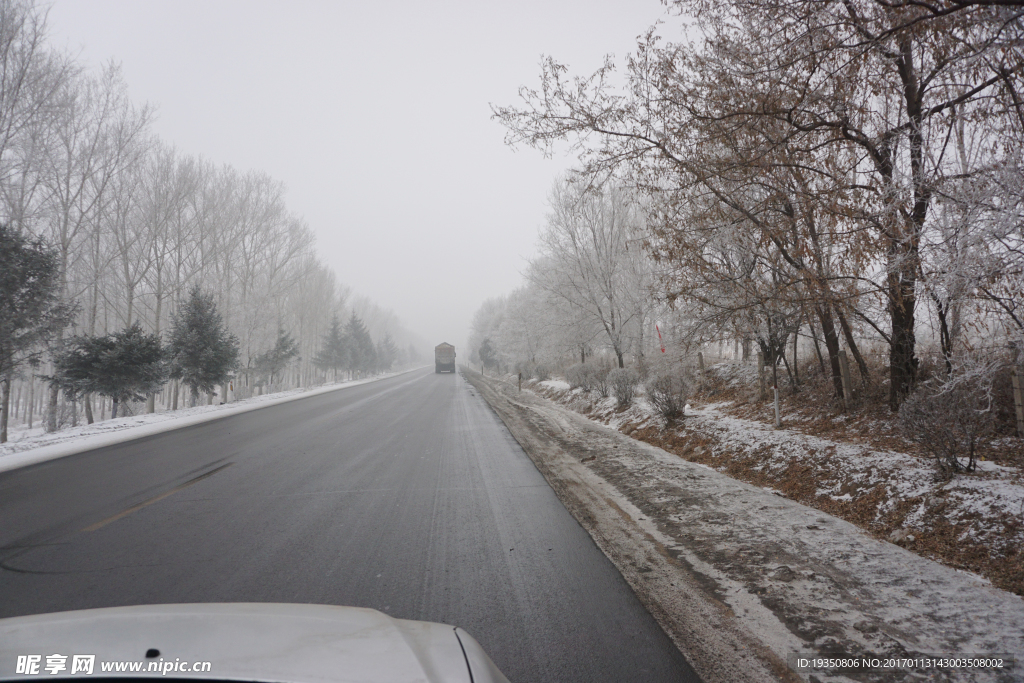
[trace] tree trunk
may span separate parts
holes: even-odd
[[[5,377],[0,380],[0,443],[6,443],[8,438],[8,429],[10,398],[10,377]]]
[[[116,419],[119,402],[118,398],[116,396],[112,398],[111,419]]]
[[[176,411],[178,408],[179,382],[175,379],[174,383],[172,395],[172,411]]]
[[[84,403],[85,407],[85,413],[87,421],[90,425],[94,423],[94,418],[92,408],[91,394],[86,394],[83,398]]]
[[[57,417],[59,393],[59,388],[55,386],[51,386],[49,391],[46,415],[45,430],[49,434],[57,431]]]
[[[889,406],[891,411],[896,412],[904,398],[910,393],[916,378],[917,360],[915,356],[916,337],[914,327],[914,313],[915,299],[914,290],[915,278],[913,273],[897,272],[889,276],[890,311],[891,323],[890,366],[890,387]],[[901,267],[900,271],[907,270]]]
[[[793,392],[795,395],[797,392],[797,388],[793,373],[788,360],[784,352],[780,354],[780,355],[786,369],[788,378]]]
[[[932,293],[932,298],[935,304],[940,325],[940,348],[944,359],[946,372],[947,376],[952,374],[952,338],[948,321],[947,308],[937,296]]]
[[[839,351],[839,343],[831,313],[831,309],[827,304],[815,308],[822,328],[824,340],[829,358],[832,374],[834,391],[837,399],[842,400],[843,396],[842,374],[838,355]]]
[[[793,362],[792,367],[794,382],[794,392],[795,394],[799,383],[798,358],[798,349],[799,331],[800,327],[798,323],[797,329],[794,331],[793,354]]]
[[[862,382],[866,383],[869,378],[869,372],[865,361],[859,350],[853,336],[852,331],[845,317],[840,311],[835,311],[840,324],[849,349],[854,357],[860,373]]]

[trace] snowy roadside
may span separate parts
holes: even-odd
[[[909,680],[1012,681],[1024,678],[1019,661],[1010,670],[864,670],[844,675],[822,671],[794,671],[796,653],[914,658],[919,655],[1024,655],[1024,600],[973,575],[947,567],[875,538],[852,524],[620,433],[525,389],[520,394],[508,383],[465,372],[523,445],[570,510],[584,525],[705,680]],[[743,429],[732,446],[741,448],[761,438],[759,431],[747,425],[732,425]],[[547,389],[564,393],[569,387],[550,383]]]
[[[6,471],[165,432],[291,401],[385,379],[417,370],[421,367],[369,378],[309,388],[301,388],[249,398],[226,404],[210,405],[179,410],[137,415],[46,433],[39,429],[11,434],[14,438],[0,446],[0,472]]]
[[[801,414],[787,411],[786,429],[773,429],[772,423],[735,415],[757,413],[755,404],[745,404],[738,412],[735,403],[713,403],[695,410],[688,406],[686,418],[669,428],[641,394],[624,412],[618,409],[614,398],[600,398],[557,380],[528,384],[540,394],[608,426],[695,463],[699,463],[849,521],[879,537],[955,568],[983,575],[999,587],[1024,596],[1024,477],[1012,458],[999,463],[981,460],[975,473],[945,479],[937,477],[933,459],[891,449],[902,440],[886,436],[885,425],[867,423],[846,430],[846,415],[832,418],[845,426],[822,435],[805,432],[811,427]]]

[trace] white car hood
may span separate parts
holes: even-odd
[[[506,681],[477,643],[466,632],[444,624],[394,619],[373,609],[312,605],[257,603],[214,603],[123,607],[87,610],[2,619],[0,623],[0,680],[118,677],[187,678],[302,683],[338,682],[381,683],[418,683]],[[138,673],[101,671],[102,662],[210,662],[209,672]],[[42,665],[37,675],[17,674],[18,656],[42,655]],[[72,655],[96,655],[92,675],[71,672]],[[42,669],[51,654],[67,655],[67,668],[54,675]],[[150,649],[160,651],[157,657],[145,657]]]

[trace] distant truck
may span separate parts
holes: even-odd
[[[447,343],[441,343],[435,347],[435,373],[448,372],[455,373],[455,359],[456,355],[454,346]]]

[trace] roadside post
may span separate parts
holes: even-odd
[[[773,385],[774,399],[775,425],[776,428],[782,428],[782,423],[780,414],[779,399],[779,392],[777,384]]]
[[[522,372],[518,372],[518,391],[521,392],[522,378]]]

